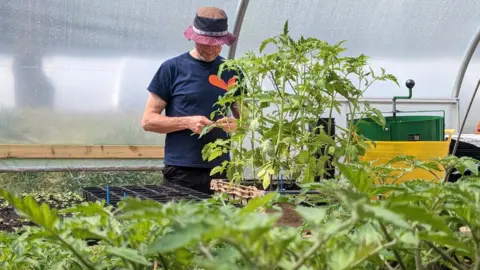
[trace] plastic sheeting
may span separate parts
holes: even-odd
[[[192,21],[197,7],[207,5],[225,8],[230,20],[231,31],[238,2],[214,0],[208,1],[185,0],[181,1],[119,0],[100,1],[92,0],[45,0],[41,1],[21,0],[3,0],[0,4],[0,133],[0,143],[91,144],[164,144],[163,136],[144,132],[139,125],[147,94],[146,87],[160,64],[166,59],[189,50],[193,44],[183,38],[183,31]],[[387,98],[407,93],[402,83],[409,78],[415,79],[414,98],[450,98],[453,85],[463,54],[479,23],[480,0],[457,1],[451,0],[367,0],[363,1],[345,0],[294,0],[282,1],[250,1],[243,24],[236,55],[240,56],[248,50],[257,50],[261,40],[281,32],[285,20],[289,20],[290,29],[294,36],[313,36],[332,42],[347,40],[348,53],[356,55],[363,53],[371,57],[374,68],[382,66],[399,78],[402,87],[380,84],[367,92],[367,96]],[[469,98],[480,73],[480,53],[477,52],[467,71],[460,96],[462,104],[468,104]],[[475,119],[480,113],[477,100],[465,131],[471,133],[480,119]],[[17,162],[9,161],[7,166],[22,166]],[[52,164],[38,161],[41,167]],[[226,47],[221,55],[226,56],[228,51]]]
[[[183,37],[184,30],[192,23],[197,8],[203,5],[223,6],[233,22],[237,6],[237,1],[189,1],[111,0],[107,1],[85,0],[68,1],[60,0],[31,1],[27,0],[3,0],[0,5],[0,122],[0,143],[53,143],[106,144],[163,144],[163,136],[147,133],[141,129],[140,122],[148,92],[146,88],[161,63],[168,58],[187,51],[194,45]]]
[[[366,92],[366,98],[391,98],[396,95],[405,95],[409,93],[403,82],[412,78],[417,82],[413,92],[413,98],[422,98],[443,99],[450,98],[455,80],[463,55],[480,23],[479,19],[480,1],[474,0],[457,1],[453,0],[366,0],[362,1],[344,0],[331,1],[327,0],[296,0],[282,1],[266,0],[264,1],[250,1],[242,28],[241,40],[237,48],[237,57],[249,50],[257,51],[262,40],[281,33],[284,22],[288,20],[291,34],[297,38],[301,35],[308,37],[313,36],[332,43],[346,40],[347,53],[351,55],[365,54],[371,57],[370,63],[376,68],[383,67],[398,78],[401,85],[400,89],[396,85],[380,83],[375,85]],[[480,74],[480,49],[477,49],[468,69],[463,83],[460,98],[462,118]],[[473,133],[480,118],[480,99],[477,99],[465,132]]]
[[[192,23],[197,8],[203,5],[220,6],[226,10],[232,25],[238,3],[234,1],[190,1],[110,0],[106,1],[88,0],[44,0],[40,1],[22,0],[1,0],[0,8],[0,144],[133,144],[164,145],[164,136],[143,131],[140,122],[148,92],[146,88],[157,69],[165,59],[190,50],[193,44],[183,37],[184,30]],[[0,160],[0,169],[37,168],[110,167],[114,164],[124,166],[140,166],[161,165],[161,161],[137,160]]]

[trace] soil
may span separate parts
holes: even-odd
[[[20,228],[24,226],[37,226],[32,222],[28,221],[27,219],[22,217],[17,214],[15,210],[12,206],[7,204],[4,200],[0,200],[0,231],[14,232],[15,230]],[[34,195],[38,203],[46,202],[51,208],[55,208],[60,209],[72,206],[83,201],[82,199],[78,197],[62,196],[58,194],[43,194],[39,193],[39,195]]]
[[[5,231],[12,232],[16,229],[14,228],[19,228],[25,225],[31,226],[35,225],[33,223],[22,219],[19,215],[16,214],[14,209],[9,206],[5,206],[7,207],[0,207],[0,231]]]
[[[278,221],[277,220],[277,225],[283,226],[294,227],[298,227],[302,226],[303,222],[303,218],[294,210],[294,205],[293,205],[289,203],[281,202],[282,203],[277,203],[274,205],[279,206],[282,210],[282,215]],[[271,208],[266,210],[266,213],[276,213],[280,211]]]

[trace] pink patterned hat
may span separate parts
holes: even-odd
[[[236,41],[236,37],[232,33],[228,32],[228,19],[226,13],[221,9],[213,7],[203,7],[198,9],[195,19],[193,24],[188,27],[184,33],[184,35],[188,40],[192,40],[199,44],[210,45],[232,45]]]

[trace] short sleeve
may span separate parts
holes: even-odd
[[[175,70],[172,60],[168,60],[162,64],[157,71],[151,81],[147,89],[150,92],[158,96],[168,103],[171,97],[172,93],[172,88],[174,77],[173,77]]]

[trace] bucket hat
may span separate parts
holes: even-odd
[[[236,37],[232,33],[228,32],[228,19],[224,10],[214,7],[200,7],[197,11],[193,24],[191,25],[185,30],[184,35],[188,40],[192,40],[198,43],[206,45],[227,45],[229,46],[236,41]]]

